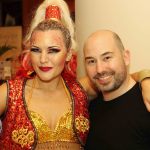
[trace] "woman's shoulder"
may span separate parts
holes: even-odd
[[[7,80],[7,83],[10,85],[22,85],[23,84],[25,80],[28,80],[25,78],[12,78],[14,79]]]
[[[0,115],[1,117],[1,113],[2,115],[4,111],[6,106],[7,92],[7,83],[6,82],[4,83],[0,86]]]
[[[22,91],[25,79],[26,78],[15,78],[13,79],[7,80],[7,81],[3,83],[0,87],[0,116],[2,115],[5,110],[8,97],[11,92],[14,92],[12,93],[17,92],[15,93]]]
[[[7,90],[7,82],[5,82],[1,85],[0,86],[0,91]],[[2,94],[1,91],[0,94]]]
[[[8,91],[9,93],[10,87],[10,85],[13,89],[14,88],[18,85],[20,84],[20,82],[24,81],[21,79],[9,79],[11,80],[7,80],[1,85],[0,86],[0,99],[6,98],[7,96]]]

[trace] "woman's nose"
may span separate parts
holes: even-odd
[[[47,63],[48,61],[48,54],[46,52],[42,52],[41,54],[40,61],[42,63]]]

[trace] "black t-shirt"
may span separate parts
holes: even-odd
[[[87,150],[150,150],[150,114],[147,110],[143,101],[141,92],[139,86],[138,82],[134,87],[127,92],[121,96],[117,98],[110,101],[103,101],[103,97],[101,95],[96,99],[91,102],[89,106],[90,117],[91,125],[85,148]]]

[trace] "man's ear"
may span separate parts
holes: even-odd
[[[128,66],[130,65],[130,51],[128,50],[124,50],[123,55],[124,61],[127,67]]]

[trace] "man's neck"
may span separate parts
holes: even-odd
[[[109,101],[114,99],[122,95],[131,89],[135,84],[136,83],[130,75],[129,75],[123,83],[119,88],[111,92],[104,92],[102,93],[105,101]]]

